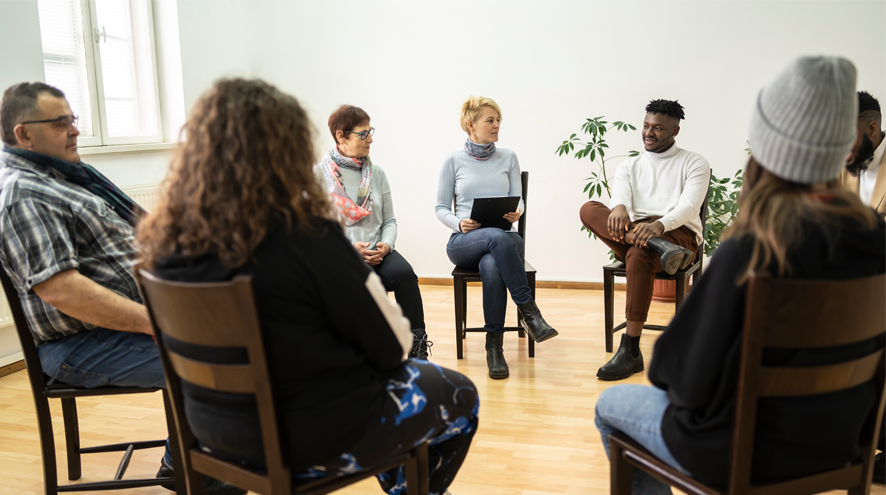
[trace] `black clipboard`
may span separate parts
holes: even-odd
[[[479,222],[482,228],[486,228],[493,227],[508,231],[512,229],[512,223],[503,218],[503,214],[516,212],[519,204],[520,196],[514,197],[497,197],[475,198],[473,201],[471,215],[470,219]]]

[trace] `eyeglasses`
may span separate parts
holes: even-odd
[[[363,140],[367,139],[367,137],[374,135],[375,128],[371,127],[369,130],[360,132],[350,131],[346,131],[346,132],[355,134],[359,135],[361,140]]]
[[[21,124],[50,123],[52,123],[54,128],[60,130],[64,130],[69,129],[72,125],[76,127],[79,117],[72,115],[66,115],[51,119],[39,120],[22,122]]]

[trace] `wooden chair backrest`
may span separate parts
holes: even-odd
[[[753,446],[757,407],[759,398],[815,396],[848,389],[873,380],[876,388],[876,400],[863,428],[860,440],[862,466],[869,467],[884,408],[884,349],[879,350],[864,357],[843,363],[820,366],[784,368],[762,366],[764,348],[812,349],[841,346],[871,339],[886,332],[886,312],[882,306],[886,296],[886,274],[866,278],[847,280],[805,280],[775,279],[768,276],[753,276],[748,284],[732,452],[732,467],[729,483],[729,493],[747,493],[750,484]],[[862,470],[866,476],[870,484],[870,474]]]
[[[4,267],[0,267],[0,280],[11,311],[27,369],[30,383],[35,394],[42,393],[46,386],[46,381],[35,343],[18,294]]]
[[[188,425],[183,406],[181,380],[213,391],[252,394],[256,401],[267,468],[267,488],[260,492],[290,493],[291,478],[280,442],[278,423],[262,336],[251,285],[251,277],[237,277],[229,282],[203,283],[189,283],[165,281],[146,270],[138,270],[136,275],[155,328],[155,335],[163,363],[185,463],[190,462],[189,452],[197,448],[197,442]],[[249,362],[245,364],[221,364],[192,359],[170,350],[163,341],[168,337],[189,344],[207,347],[246,348]],[[220,461],[212,470],[219,474],[228,463]],[[223,479],[226,477],[206,471],[205,474]]]

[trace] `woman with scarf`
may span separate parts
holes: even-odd
[[[345,226],[345,234],[361,257],[380,277],[386,290],[394,292],[397,302],[410,322],[414,341],[409,357],[426,359],[433,343],[428,341],[426,335],[422,300],[417,277],[409,262],[394,247],[397,236],[397,227],[390,186],[382,168],[372,163],[369,154],[374,132],[368,115],[363,109],[350,105],[342,105],[328,118],[328,126],[336,144],[315,168],[315,173],[330,193],[333,205],[339,213]]]
[[[467,268],[479,268],[483,290],[483,307],[485,320],[487,361],[490,379],[503,379],[510,375],[503,353],[504,324],[508,290],[523,318],[524,326],[531,338],[540,343],[556,336],[558,332],[545,322],[532,297],[523,262],[524,241],[513,227],[509,232],[494,227],[486,228],[470,219],[473,199],[483,197],[507,196],[514,197],[522,195],[521,172],[516,154],[508,149],[496,148],[501,120],[501,110],[493,99],[471,96],[461,107],[461,127],[469,135],[464,148],[449,154],[444,160],[440,173],[437,193],[436,214],[439,220],[453,231],[447,245],[447,254],[455,265]],[[525,207],[520,199],[517,211],[502,215],[512,223],[517,222]],[[451,209],[455,198],[455,212]]]

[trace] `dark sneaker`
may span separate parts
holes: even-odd
[[[413,346],[408,355],[409,358],[427,359],[431,353],[429,349],[433,346],[433,342],[429,341],[426,334],[419,337],[414,335],[414,339]]]
[[[204,488],[207,495],[245,495],[247,491],[222,481],[205,476]],[[159,478],[174,478],[174,473],[173,468],[166,463],[163,459],[161,465],[156,477]],[[171,491],[175,491],[175,484],[164,484],[163,487]]]

